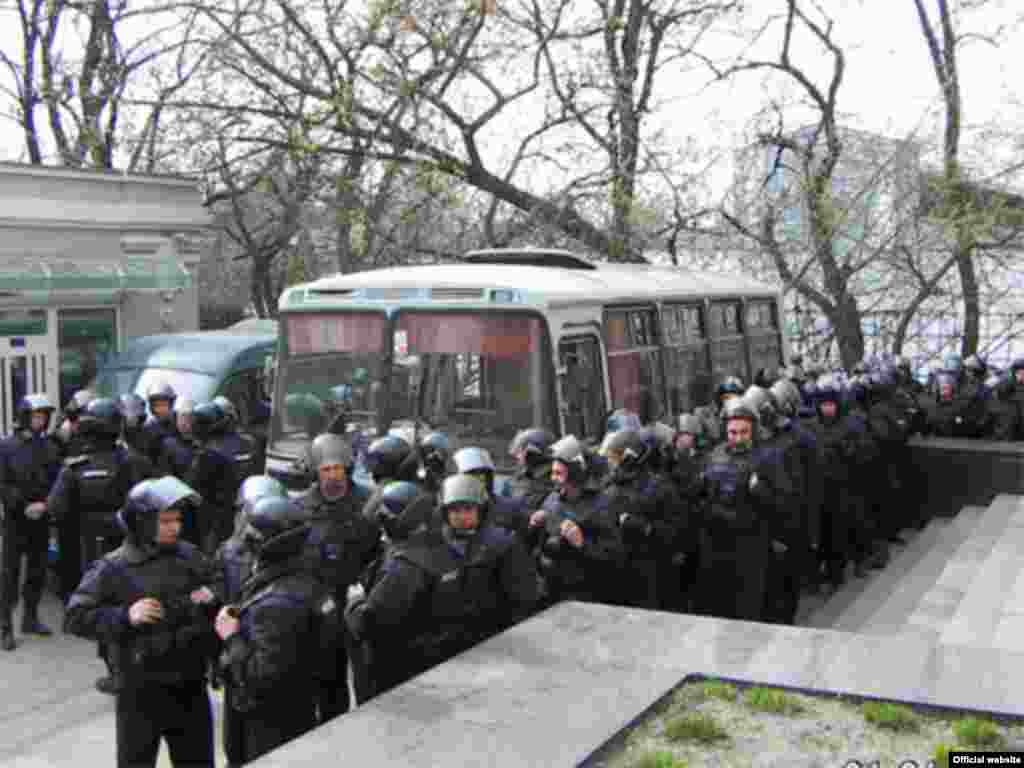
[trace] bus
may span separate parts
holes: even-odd
[[[447,434],[455,450],[468,444],[488,449],[502,475],[513,470],[508,444],[519,429],[534,426],[596,442],[602,438],[607,415],[619,407],[635,410],[644,422],[676,423],[677,416],[711,400],[716,384],[734,374],[749,382],[756,370],[781,366],[786,356],[779,289],[744,277],[702,273],[664,266],[594,262],[566,251],[531,249],[473,250],[456,263],[388,268],[328,277],[286,289],[279,301],[280,326],[266,469],[294,489],[300,481],[293,467],[312,438],[333,422],[340,387],[347,394],[346,422],[368,440],[395,430],[411,439],[436,429]]]

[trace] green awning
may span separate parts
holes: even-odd
[[[35,294],[56,292],[83,293],[106,295],[123,291],[169,291],[188,288],[191,284],[191,275],[181,262],[172,258],[145,259],[131,258],[121,261],[103,261],[37,258],[11,259],[0,265],[0,293]]]

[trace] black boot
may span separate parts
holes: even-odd
[[[16,647],[13,632],[13,628],[8,624],[0,628],[0,647],[2,647],[4,651],[13,651]]]
[[[36,606],[25,606],[22,619],[21,630],[22,634],[32,634],[40,636],[52,636],[52,630],[38,619],[38,610]]]

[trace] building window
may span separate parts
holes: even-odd
[[[58,317],[59,383],[61,406],[65,404],[77,390],[87,387],[96,377],[97,371],[117,350],[117,321],[115,308],[59,310]]]

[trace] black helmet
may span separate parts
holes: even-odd
[[[389,482],[381,492],[377,512],[377,520],[391,541],[404,541],[414,534],[430,527],[433,514],[433,498],[414,483],[405,481]]]
[[[151,409],[155,401],[162,400],[168,402],[172,407],[177,395],[173,387],[168,382],[155,382],[146,389],[146,397]]]
[[[135,429],[140,427],[144,424],[146,417],[146,401],[139,395],[135,393],[130,393],[126,394],[122,394],[119,399],[119,405],[124,421],[125,427],[129,429]]]
[[[629,429],[606,434],[599,451],[600,455],[608,460],[613,469],[613,477],[617,479],[630,479],[636,476],[647,463],[651,457],[652,452],[651,445],[643,439],[640,431],[633,429]]]
[[[174,476],[167,475],[158,479],[143,480],[130,490],[123,506],[117,514],[117,520],[125,535],[130,537],[139,548],[145,551],[153,551],[157,547],[158,521],[160,513],[172,508],[181,509],[184,513],[193,512],[201,502],[200,496],[189,486]]]
[[[73,421],[77,420],[87,405],[93,400],[97,398],[96,392],[88,389],[80,389],[75,392],[66,404],[63,410],[63,415],[67,418]]]
[[[238,424],[239,420],[239,414],[237,408],[231,400],[222,395],[218,395],[211,401],[221,407],[227,419],[227,424],[226,428],[230,429]]]
[[[736,376],[729,376],[716,387],[716,400],[720,402],[725,395],[735,395],[740,398],[744,393],[745,388],[741,379]]]
[[[112,399],[106,398],[97,398],[90,402],[79,415],[79,430],[81,435],[85,437],[104,438],[115,440],[120,435],[123,423],[123,417],[119,404]]]
[[[520,452],[524,452],[526,464],[531,467],[550,461],[550,449],[556,439],[554,435],[546,429],[538,427],[532,427],[518,432],[510,443],[509,450],[509,455],[514,455]]]
[[[573,435],[567,435],[552,445],[551,452],[553,461],[564,464],[569,469],[569,479],[574,485],[582,486],[586,480],[589,469],[589,464],[584,447],[580,441]]]
[[[398,480],[415,481],[418,468],[418,462],[416,453],[407,441],[395,435],[387,435],[372,442],[368,447],[365,462],[367,470],[376,483],[385,480]]]
[[[277,560],[298,554],[304,548],[310,529],[309,520],[297,503],[286,497],[264,496],[256,501],[246,515],[246,521],[242,536],[246,544],[256,555],[258,559]]]
[[[431,432],[422,438],[418,446],[421,461],[426,469],[438,475],[444,474],[446,470],[448,461],[451,455],[451,448],[449,438],[443,432]]]
[[[203,442],[221,433],[227,428],[228,418],[221,407],[216,402],[205,402],[196,406],[192,413],[192,434],[197,441]]]
[[[25,396],[19,401],[16,408],[15,419],[19,428],[27,430],[31,429],[31,416],[33,412],[41,411],[47,414],[47,421],[42,431],[47,431],[55,408],[48,396],[42,393],[33,393]]]

